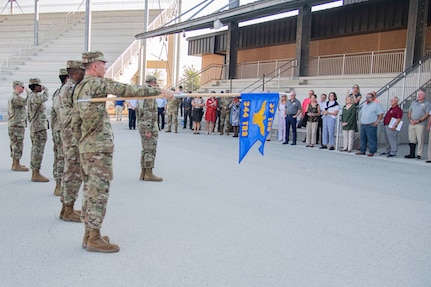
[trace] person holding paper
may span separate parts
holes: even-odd
[[[387,144],[385,152],[381,153],[381,155],[387,155],[387,157],[395,157],[397,152],[398,146],[398,134],[401,128],[402,123],[401,119],[403,114],[401,108],[398,106],[399,98],[395,96],[390,99],[391,106],[387,112],[385,116],[383,121],[384,125],[385,136]]]

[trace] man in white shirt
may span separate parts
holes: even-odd
[[[127,102],[128,108],[129,123],[129,127],[130,131],[131,129],[135,130],[136,128],[136,110],[138,102],[138,100],[128,100]]]
[[[165,123],[165,114],[167,102],[165,98],[156,98],[157,105],[158,109],[158,114],[157,119],[159,130],[164,129]],[[160,122],[161,120],[161,124],[160,126]]]

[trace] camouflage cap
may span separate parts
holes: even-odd
[[[95,52],[90,51],[88,52],[86,52],[82,53],[82,63],[85,64],[91,63],[97,61],[107,62],[104,57],[104,54],[100,51],[93,51]]]
[[[63,68],[61,69],[59,69],[59,76],[68,75],[67,70]]]
[[[155,76],[151,75],[147,75],[145,81],[147,83],[153,83],[151,82],[157,83],[157,78]]]
[[[41,82],[39,78],[31,78],[29,81],[29,85],[35,84],[36,85],[41,85]]]
[[[84,69],[84,67],[82,63],[82,61],[70,60],[68,61],[67,62],[67,69]]]
[[[24,83],[21,81],[13,81],[13,88],[17,87],[18,86],[24,87]]]

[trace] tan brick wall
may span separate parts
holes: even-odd
[[[220,55],[210,54],[204,54],[202,58],[202,68],[203,68],[212,64],[224,64],[224,56]]]
[[[407,29],[384,32],[351,36],[320,40],[311,41],[310,46],[310,57],[327,55],[362,52],[383,50],[402,49],[406,47],[406,37]],[[295,58],[296,54],[296,44],[292,44],[280,45],[269,47],[242,50],[238,52],[238,63],[280,59],[291,58]],[[224,59],[223,56],[207,54],[202,57],[202,67],[215,63],[222,64]],[[431,48],[431,27],[427,28],[426,46]]]

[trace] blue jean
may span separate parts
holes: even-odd
[[[360,150],[364,154],[368,145],[369,152],[372,154],[376,153],[377,149],[377,128],[376,126],[368,125],[361,125],[360,140],[361,141]]]
[[[323,124],[322,131],[322,145],[328,145],[328,142],[330,146],[335,146],[335,125],[336,119],[330,116],[325,116],[322,120],[322,126]]]
[[[289,140],[289,137],[290,127],[292,127],[292,131],[293,135],[292,142],[295,143],[296,143],[297,137],[297,119],[292,117],[293,116],[286,116],[286,142],[290,141]]]

